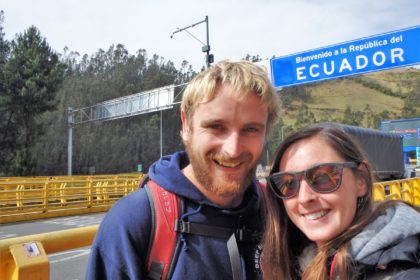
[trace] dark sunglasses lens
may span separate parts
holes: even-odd
[[[337,188],[340,182],[341,172],[340,167],[333,165],[323,165],[321,166],[317,166],[306,171],[306,175],[308,180],[312,186],[316,191],[323,192],[328,192],[332,191]]]
[[[275,187],[276,187],[278,194],[282,197],[288,197],[293,196],[296,192],[299,184],[299,180],[298,177],[292,174],[279,174],[281,175],[273,176],[271,180]]]

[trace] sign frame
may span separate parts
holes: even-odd
[[[277,88],[297,85],[355,75],[420,64],[420,25],[416,26],[350,41],[276,58],[270,60],[271,75],[273,86]]]

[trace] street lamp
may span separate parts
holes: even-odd
[[[210,54],[209,34],[209,23],[208,16],[206,16],[204,20],[183,28],[177,28],[177,30],[173,32],[171,36],[170,35],[171,40],[175,34],[179,32],[184,31],[186,32],[192,37],[203,45],[202,47],[202,51],[206,53],[206,64],[208,69],[213,61],[214,63],[214,58],[213,54]],[[206,23],[206,32],[207,44],[205,44],[200,40],[188,31],[187,29],[194,27],[199,24],[201,24],[202,23]]]

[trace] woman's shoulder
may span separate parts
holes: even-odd
[[[393,267],[395,268],[379,271],[381,270],[376,270],[366,275],[365,279],[368,280],[382,280],[386,279],[393,280],[416,280],[420,279],[420,268],[408,268]]]
[[[402,232],[404,236],[415,235],[420,233],[420,212],[414,207],[402,202],[390,201],[384,203],[379,207],[383,209],[383,211],[375,211],[376,215],[372,222],[365,227],[363,231],[371,233],[376,232],[380,233],[381,235],[385,234],[398,233],[399,236]]]
[[[413,270],[412,268],[419,268],[420,248],[420,213],[414,208],[402,203],[388,203],[383,209],[373,222],[368,225],[357,235],[352,240],[350,244],[350,254],[353,260],[362,268],[366,268],[370,271],[368,279],[389,279],[384,276],[393,275],[392,279],[414,279],[412,278],[401,278],[404,275],[416,275],[415,279],[420,279],[418,269]],[[399,278],[393,278],[398,276]]]

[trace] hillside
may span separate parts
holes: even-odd
[[[344,116],[346,110],[353,112],[362,112],[358,115],[369,112],[370,115],[379,115],[392,118],[410,117],[404,108],[405,104],[405,100],[417,100],[417,102],[408,102],[415,106],[418,101],[420,93],[420,69],[412,68],[403,68],[401,69],[391,70],[321,82],[315,84],[282,89],[279,93],[284,104],[284,111],[282,117],[284,124],[296,126],[295,121],[301,116],[303,104],[307,106],[308,114],[312,113],[317,121],[334,119],[338,120]],[[414,117],[420,117],[420,110],[414,107]]]

